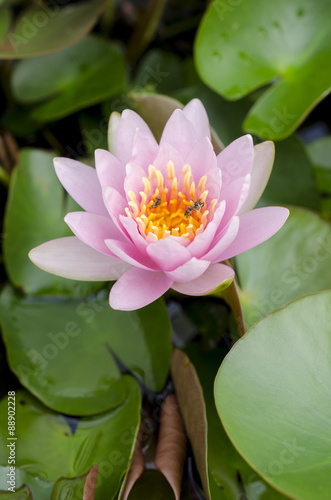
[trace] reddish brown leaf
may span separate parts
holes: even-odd
[[[187,356],[184,352],[175,349],[173,353],[171,364],[171,372],[179,405],[181,410],[186,429],[194,454],[196,464],[207,500],[210,500],[210,493],[207,469],[207,421],[203,391],[195,369]]]
[[[96,487],[98,475],[98,466],[94,465],[90,470],[88,474],[87,475],[84,486],[83,495],[83,500],[94,500],[94,495]]]
[[[180,499],[181,484],[186,453],[186,438],[185,431],[176,396],[174,394],[168,396],[163,403],[161,410],[161,418],[158,442],[155,459],[155,465],[161,471],[168,481],[173,490],[176,500]]]

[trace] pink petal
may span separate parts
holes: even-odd
[[[282,207],[265,207],[244,213],[239,216],[239,230],[236,238],[219,257],[220,260],[226,260],[239,254],[265,241],[275,234],[284,224],[289,214],[289,210]]]
[[[216,210],[214,214],[213,218],[202,233],[197,235],[187,248],[190,253],[192,257],[202,257],[210,246],[215,236],[217,230],[221,222],[223,215],[225,211],[225,203],[224,200]]]
[[[133,142],[132,155],[132,159],[135,164],[139,165],[144,169],[147,174],[148,171],[148,166],[152,164],[157,155],[159,150],[159,146],[154,137],[151,133],[147,133],[139,128],[135,133]]]
[[[250,190],[247,198],[240,210],[239,213],[246,212],[254,208],[254,207],[260,198],[267,184],[271,173],[274,160],[275,150],[274,143],[270,141],[266,141],[255,146],[254,147],[254,161],[252,169]]]
[[[211,264],[208,268],[200,277],[194,280],[188,282],[182,283],[174,283],[171,288],[181,293],[189,295],[204,295],[209,293],[213,291],[218,286],[228,280],[230,284],[234,277],[234,271],[228,266],[221,264]]]
[[[214,263],[223,260],[219,258],[227,247],[231,244],[236,237],[239,229],[239,217],[235,215],[231,220],[216,236],[209,250],[203,257],[205,259],[210,261]]]
[[[180,172],[181,172],[185,162],[182,156],[174,147],[167,143],[163,143],[160,147],[157,157],[155,159],[153,164],[155,168],[160,170],[164,178],[167,179],[168,175],[167,166],[169,161],[172,161],[174,165],[176,174],[178,176]]]
[[[126,173],[124,164],[117,159],[117,158],[106,150],[98,149],[95,152],[95,158],[96,170],[99,180],[101,186],[103,187],[110,186],[116,189],[119,193],[123,194],[124,190],[123,188],[124,184],[124,180]]]
[[[251,178],[249,173],[245,177],[236,179],[231,184],[227,185],[225,189],[222,189],[220,197],[226,202],[226,210],[223,218],[222,225],[226,225],[232,217],[238,213],[243,204],[246,200],[249,192],[250,182]]]
[[[196,135],[195,130],[191,122],[187,119],[182,110],[176,109],[171,116],[166,124],[160,141],[160,145],[167,143],[174,147],[183,157],[185,161],[187,156],[189,154],[193,147],[196,141]]]
[[[147,253],[151,259],[155,262],[159,269],[163,271],[172,271],[186,262],[191,259],[191,255],[187,249],[170,236],[167,238],[158,240],[157,242],[149,244],[146,249]]]
[[[173,271],[165,273],[171,280],[179,283],[186,282],[194,280],[203,274],[210,265],[209,261],[193,258],[187,262]]]
[[[115,188],[107,187],[102,190],[103,195],[104,203],[108,211],[108,212],[116,226],[123,232],[123,228],[119,221],[119,216],[125,214],[125,208],[128,207],[128,203],[119,192]]]
[[[207,201],[210,201],[214,199],[218,200],[220,198],[222,185],[222,175],[221,170],[217,167],[213,169],[212,169],[207,172],[207,180],[206,184],[205,189],[208,190]]]
[[[252,138],[250,135],[246,135],[234,141],[221,152],[217,157],[218,165],[222,172],[222,182],[224,188],[236,179],[242,177],[251,172],[254,158],[254,150]]]
[[[65,158],[54,158],[54,165],[56,173],[60,181],[66,190],[75,201],[86,211],[106,216],[107,212],[103,202],[101,187],[95,169],[77,161]]]
[[[47,242],[31,250],[29,256],[32,262],[44,271],[63,277],[76,280],[91,281],[105,281],[118,279],[130,266],[114,257],[102,254],[82,242],[74,236],[61,238]]]
[[[157,268],[153,261],[138,252],[138,250],[131,244],[121,241],[108,239],[104,241],[113,255],[127,263],[136,267],[147,270],[156,270]]]
[[[217,168],[217,159],[210,141],[207,137],[203,137],[197,142],[189,153],[186,159],[186,164],[187,162],[190,166],[197,186],[200,178],[204,175],[206,175],[209,170]]]
[[[100,252],[110,255],[110,252],[105,243],[105,239],[117,239],[124,240],[122,233],[117,228],[109,217],[105,217],[95,214],[84,212],[71,212],[66,215],[64,219],[74,234],[84,243],[90,246]]]
[[[144,191],[143,177],[146,177],[146,173],[143,168],[138,165],[133,163],[131,160],[126,166],[126,172],[127,172],[124,183],[124,190],[126,194],[130,191],[132,191],[138,196],[140,201],[139,191]]]
[[[116,140],[116,155],[125,165],[132,157],[132,153],[134,137],[136,130],[139,129],[151,135],[152,134],[149,128],[145,122],[138,114],[131,110],[127,109],[123,111],[120,123],[117,129]]]
[[[141,270],[142,269],[132,268],[127,271],[113,286],[110,293],[109,301],[111,308],[126,311],[135,310],[143,307],[154,301],[164,294],[171,286],[172,282],[163,272],[153,272]]]
[[[204,137],[208,137],[210,140],[211,136],[209,122],[207,113],[202,103],[199,99],[193,99],[183,108],[183,112],[186,117],[192,124],[195,130],[196,134],[196,140],[202,139],[200,138]]]
[[[109,150],[112,154],[116,156],[116,140],[117,132],[120,122],[121,118],[121,114],[117,112],[112,112],[110,116],[108,127],[108,144]]]
[[[122,216],[121,214],[119,218],[122,225],[130,237],[133,244],[137,247],[138,251],[144,255],[146,254],[146,248],[148,244],[146,240],[140,233],[138,229],[137,223],[134,220],[127,216]]]

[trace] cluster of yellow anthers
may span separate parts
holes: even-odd
[[[173,235],[192,241],[196,235],[202,232],[209,220],[208,214],[213,214],[216,203],[216,199],[211,200],[208,207],[206,201],[208,192],[205,188],[207,180],[207,175],[201,177],[196,188],[190,165],[183,166],[179,183],[176,176],[173,162],[169,161],[167,167],[168,176],[165,181],[161,172],[152,165],[149,166],[149,177],[143,177],[144,191],[139,192],[141,199],[140,204],[133,190],[128,192],[129,202],[125,213],[136,221],[139,231],[150,242]]]

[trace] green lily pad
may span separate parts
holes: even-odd
[[[65,197],[64,191],[56,176],[52,161],[55,155],[36,149],[23,149],[20,154],[19,165],[12,175],[5,218],[3,247],[5,264],[11,282],[28,294],[49,294],[68,295],[74,297],[82,297],[97,290],[101,285],[100,283],[82,282],[60,278],[40,270],[28,259],[28,253],[31,249],[48,240],[73,234],[63,220],[66,213],[79,208],[69,197]]]
[[[259,205],[265,205],[288,204],[306,207],[311,209],[318,210],[319,206],[319,200],[313,165],[302,144],[297,137],[293,136],[276,144],[275,162],[271,174],[270,178],[261,198]]]
[[[89,35],[73,46],[59,52],[19,62],[15,67],[12,74],[12,88],[14,96],[18,102],[31,105],[35,105],[31,113],[33,119],[39,121],[51,121],[64,117],[78,110],[100,102],[123,91],[126,80],[126,73],[124,59],[121,51],[117,45],[94,35]],[[37,73],[39,78],[34,78]]]
[[[256,321],[266,314],[282,306],[292,300],[306,294],[330,288],[331,240],[331,224],[318,215],[306,209],[290,208],[290,216],[281,230],[269,240],[254,248],[236,257],[237,271],[240,287],[240,295],[247,328]]]
[[[44,480],[54,482],[61,477],[74,478],[89,471],[94,464],[99,464],[99,476],[94,500],[103,500],[107,498],[114,498],[131,461],[140,421],[140,393],[139,386],[132,377],[126,375],[126,398],[122,405],[114,410],[95,417],[80,419],[74,433],[64,417],[49,410],[27,392],[19,390],[16,394],[16,435],[17,439],[16,460],[17,466],[35,476],[40,477]],[[7,432],[7,397],[0,404],[1,409],[0,414],[0,463],[6,463],[8,453],[5,444],[12,441],[6,440]]]
[[[3,292],[0,299],[1,323],[4,341],[7,348],[7,358],[12,371],[16,374],[22,383],[45,404],[54,410],[73,415],[87,415],[96,414],[121,404],[125,397],[125,379],[121,375],[117,362],[118,360],[148,387],[157,392],[162,390],[168,374],[171,351],[171,328],[164,302],[160,299],[137,311],[126,312],[110,309],[108,301],[108,290],[100,291],[98,295],[84,300],[48,300],[19,297],[11,288],[7,287]]]
[[[87,473],[77,477],[68,479],[69,478],[63,478],[58,479],[56,483],[54,484],[54,488],[52,492],[51,500],[63,500],[61,499],[70,500],[71,498],[75,499],[79,499],[83,498],[83,494],[84,488],[85,483],[88,472]]]
[[[330,496],[331,459],[330,454],[331,384],[331,291],[325,291],[296,300],[258,322],[234,347],[225,359],[215,380],[215,396],[217,409],[227,433],[237,449],[253,468],[273,486],[292,498],[303,500],[327,500]]]
[[[232,100],[239,99],[260,87],[271,84],[261,95],[251,109],[244,124],[244,129],[267,139],[280,140],[290,135],[298,126],[314,106],[331,90],[329,64],[331,53],[331,26],[330,22],[331,6],[328,0],[315,1],[311,0],[279,0],[273,3],[262,0],[247,0],[243,2],[222,2],[214,0],[208,9],[200,25],[195,45],[195,59],[198,71],[203,81],[214,90],[226,98]]]
[[[26,484],[31,492],[32,497],[27,496],[21,498],[32,498],[35,500],[50,500],[53,488],[53,482],[49,482],[37,477],[30,474],[26,471],[17,467],[15,469],[15,476],[16,490],[20,489]],[[10,467],[0,466],[0,490],[7,490],[8,486],[7,481],[8,477],[7,474],[10,474]],[[2,496],[4,494],[0,492],[0,499],[7,498]],[[8,496],[8,500],[16,497]]]
[[[49,6],[43,5],[29,7],[20,14],[11,30],[7,27],[7,31],[0,46],[0,57],[3,59],[16,59],[34,57],[63,49],[76,43],[88,33],[93,27],[105,6],[105,0],[95,0],[92,2],[83,2],[60,7],[57,2],[51,2]]]
[[[236,500],[243,497],[249,500],[285,500],[285,497],[269,486],[242,458],[238,453],[227,436],[217,414],[213,393],[214,379],[222,359],[226,353],[224,349],[218,349],[211,353],[205,354],[200,351],[197,344],[192,343],[185,348],[186,353],[175,351],[174,362],[178,363],[180,368],[173,366],[173,373],[181,376],[174,379],[180,405],[184,404],[187,408],[182,411],[195,455],[196,462],[204,485],[206,497],[215,500]],[[202,418],[199,407],[203,408],[204,418]],[[194,417],[200,413],[200,417],[194,422]],[[205,473],[200,469],[204,463]],[[210,489],[210,496],[206,493],[208,488]],[[180,394],[185,398],[181,399]]]

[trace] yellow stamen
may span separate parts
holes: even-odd
[[[129,198],[130,198],[131,201],[135,202],[136,200],[136,196],[134,192],[132,191],[128,191],[128,193],[127,193]]]
[[[172,161],[169,161],[167,167],[168,175],[168,179],[173,179],[175,176],[175,170],[174,165]]]
[[[151,190],[151,186],[149,180],[145,177],[143,177],[144,191],[146,194],[150,192]]]
[[[137,195],[131,190],[127,194],[129,200],[125,212],[127,216],[136,220],[139,232],[150,243],[171,236],[184,238],[188,242],[192,241],[194,237],[204,231],[210,219],[210,215],[213,214],[217,203],[216,198],[207,203],[208,192],[205,188],[207,181],[206,174],[197,180],[197,190],[190,166],[185,163],[178,180],[173,162],[169,161],[167,165],[167,176],[166,185],[161,171],[151,164],[148,168],[148,177],[141,178],[145,189],[139,192],[140,203],[137,199]]]
[[[205,186],[207,181],[207,177],[205,174],[200,180],[198,184],[198,190],[203,191],[205,190]]]

